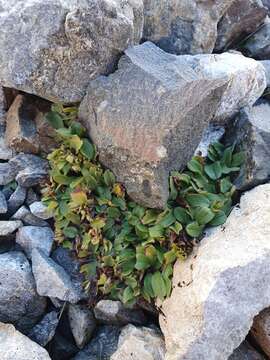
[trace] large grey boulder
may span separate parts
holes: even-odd
[[[15,329],[15,327],[10,324],[6,324],[0,323],[0,346],[1,360],[49,360],[51,359],[47,351],[39,345]]]
[[[168,197],[168,176],[170,171],[185,166],[199,144],[204,131],[211,120],[223,124],[243,106],[254,103],[264,90],[266,86],[264,67],[255,61],[238,54],[179,56],[168,54],[149,42],[142,45],[128,49],[119,64],[117,71],[108,77],[101,77],[91,82],[86,96],[80,106],[80,118],[88,130],[90,136],[98,148],[100,161],[114,171],[119,181],[125,184],[128,194],[139,203],[151,207],[164,207]]]
[[[15,324],[18,329],[22,331],[26,331],[32,327],[39,319],[45,310],[46,304],[45,298],[41,297],[37,294],[34,278],[31,269],[30,264],[22,252],[8,252],[0,255],[0,266],[1,270],[0,275],[0,321]]]
[[[199,360],[203,359],[214,360],[225,360],[245,338],[251,327],[254,316],[269,305],[270,284],[270,184],[259,186],[241,197],[240,207],[235,207],[224,226],[214,230],[204,239],[198,249],[197,254],[193,254],[187,261],[176,263],[174,270],[173,289],[171,297],[164,302],[161,309],[165,316],[160,315],[160,324],[165,338],[167,351],[166,360]]]
[[[245,153],[245,159],[238,176],[234,182],[237,188],[243,190],[249,189],[259,184],[265,183],[270,177],[270,165],[269,161],[270,155],[270,103],[267,101],[261,101],[261,100],[251,108],[247,108],[240,112],[228,130],[226,137],[226,141],[231,144],[235,144]]]
[[[227,50],[228,48],[240,46],[241,42],[247,38],[251,34],[255,32],[263,23],[268,11],[266,7],[264,7],[261,0],[235,0],[232,4],[228,9],[218,24],[218,34],[215,46],[215,50],[218,51]]]
[[[14,88],[38,95],[47,99],[56,101],[73,102],[80,101],[90,80],[101,74],[107,74],[115,65],[118,57],[128,46],[139,42],[142,33],[143,19],[143,8],[141,0],[50,0],[22,0],[10,1],[0,0],[0,26],[1,30],[0,41],[0,83],[4,86]]]
[[[210,53],[213,51],[217,36],[217,24],[228,8],[235,0],[206,0],[202,1],[194,0],[179,0],[175,1],[167,0],[144,0],[144,14],[145,18],[144,27],[144,38],[154,42],[166,51],[177,54],[187,54]]]
[[[117,351],[112,355],[111,360],[139,360],[143,359],[148,360],[165,360],[165,345],[164,340],[161,335],[155,330],[150,328],[144,327],[139,328],[132,325],[128,325],[122,329],[119,339]]]

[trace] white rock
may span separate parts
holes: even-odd
[[[118,348],[116,352],[112,355],[111,360],[163,360],[165,356],[165,346],[164,341],[162,337],[158,332],[153,329],[144,327],[138,328],[133,325],[126,325],[121,332],[118,344]]]
[[[0,236],[4,236],[12,234],[15,231],[19,228],[23,226],[23,223],[19,220],[16,220],[12,221],[0,221]]]
[[[42,201],[36,201],[30,205],[30,210],[34,216],[35,215],[37,217],[42,219],[45,220],[49,219],[53,217],[53,215],[43,203]]]
[[[171,297],[163,303],[162,308],[165,317],[160,316],[160,324],[165,337],[167,351],[166,360],[199,360],[203,359],[212,360],[225,360],[245,338],[251,327],[254,316],[269,305],[270,300],[270,184],[260,186],[245,194],[241,200],[240,207],[233,210],[225,226],[217,229],[202,241],[197,253],[184,262],[179,262],[175,265],[173,282],[174,286]]]
[[[31,340],[26,336],[17,331],[13,325],[8,324],[0,323],[0,346],[1,360],[49,360],[51,359],[49,355],[46,350]]]

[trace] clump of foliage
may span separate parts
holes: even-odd
[[[120,300],[129,306],[142,297],[149,302],[156,298],[163,299],[171,294],[173,265],[178,258],[184,259],[191,251],[193,238],[199,239],[203,232],[205,226],[216,226],[224,223],[231,209],[234,190],[230,175],[238,171],[243,159],[243,153],[234,153],[234,147],[225,148],[220,142],[210,146],[208,158],[196,156],[188,163],[186,172],[172,172],[169,180],[170,186],[170,196],[167,206],[163,211],[144,208],[129,199],[123,186],[117,182],[113,173],[99,165],[96,149],[86,136],[86,132],[80,123],[76,121],[77,108],[54,105],[47,118],[54,127],[61,142],[59,147],[48,156],[51,169],[49,182],[44,190],[44,201],[50,209],[54,211],[56,241],[63,246],[75,251],[81,263],[81,271],[85,276],[85,286],[94,301],[101,296]]]

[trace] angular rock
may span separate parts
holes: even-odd
[[[245,39],[251,34],[255,32],[263,23],[266,17],[268,11],[262,4],[261,0],[235,0],[231,5],[226,12],[218,24],[218,33],[217,40],[215,46],[215,51],[223,51],[236,46],[239,46],[241,42]]]
[[[7,202],[4,194],[1,190],[0,193],[0,214],[5,214],[7,211]]]
[[[226,141],[231,144],[235,143],[245,154],[245,160],[239,175],[234,182],[238,189],[244,190],[249,189],[259,184],[266,182],[270,177],[270,166],[269,162],[270,150],[270,124],[269,120],[270,112],[270,103],[264,101],[260,101],[249,109],[245,109],[239,113],[234,122],[229,128],[226,137]]]
[[[14,180],[15,180],[16,175],[16,171],[15,170],[10,164],[11,163],[0,163],[0,185],[6,185]]]
[[[99,358],[103,360],[110,360],[111,356],[117,350],[117,346],[120,332],[120,328],[118,327],[107,325],[108,326],[103,326],[99,328],[97,332],[95,337],[91,340],[89,344],[74,357],[74,360],[96,360]]]
[[[9,160],[15,155],[13,150],[6,145],[4,136],[0,136],[0,159],[3,160]]]
[[[36,201],[30,205],[30,210],[32,213],[32,214],[41,219],[45,220],[49,219],[53,217],[53,214],[49,212],[48,208],[44,204],[42,201]]]
[[[164,0],[144,0],[144,14],[145,18],[144,25],[144,38],[155,43],[165,51],[177,54],[187,54],[210,53],[213,51],[217,36],[217,26],[218,22],[222,17],[228,8],[235,0],[228,0],[202,1],[192,0],[186,1],[182,0],[178,1]]]
[[[44,169],[40,169],[29,167],[25,169],[20,171],[16,177],[16,180],[19,185],[23,187],[30,187],[35,186],[39,184],[46,179],[48,175],[48,171]]]
[[[125,325],[129,323],[132,323],[136,325],[141,325],[145,324],[147,320],[142,310],[138,309],[129,309],[125,307],[120,301],[104,300],[100,300],[97,304],[94,309],[94,313],[97,320],[102,323],[106,324],[121,325]]]
[[[38,156],[32,154],[28,154],[20,153],[12,158],[9,162],[9,163],[15,171],[15,173],[19,173],[19,172],[28,168],[31,168],[39,170],[39,169],[44,170],[48,170],[49,168],[48,161]]]
[[[122,329],[119,340],[118,344],[118,348],[116,352],[112,355],[111,360],[139,360],[143,359],[152,360],[165,360],[165,345],[164,340],[161,335],[154,330],[146,327],[138,328],[132,325],[128,325]]]
[[[41,296],[54,297],[64,301],[67,301],[71,303],[76,303],[81,299],[81,295],[75,287],[66,271],[62,267],[57,264],[50,258],[46,256],[43,252],[38,249],[33,249],[32,254],[32,268],[36,283],[37,287],[37,291]]]
[[[30,211],[26,206],[23,206],[17,210],[15,214],[11,217],[11,219],[22,220],[25,226],[26,225],[27,225],[39,227],[49,227],[49,224],[45,221],[33,215]]]
[[[59,360],[61,360],[72,359],[74,355],[78,352],[78,348],[74,345],[68,340],[60,334],[56,333],[56,334],[51,343],[51,349],[52,359]]]
[[[39,196],[35,193],[33,189],[29,188],[28,191],[27,197],[25,202],[26,204],[26,205],[30,206],[33,202],[38,201],[40,200]]]
[[[269,60],[270,56],[270,42],[269,38],[270,34],[270,22],[269,18],[268,18],[258,31],[251,36],[249,38],[245,43],[243,47],[244,50],[247,55],[254,58],[258,60]]]
[[[55,334],[59,321],[58,316],[58,312],[54,311],[52,311],[44,316],[42,320],[32,329],[28,336],[30,339],[34,341],[40,345],[44,347],[52,340]]]
[[[33,249],[38,249],[42,251],[44,255],[49,256],[51,252],[54,240],[54,232],[48,227],[26,226],[22,226],[16,234],[16,243],[20,245],[28,258],[31,259]]]
[[[35,120],[35,118],[37,115],[37,109],[29,99],[25,96],[20,94],[16,98],[12,105],[9,109],[7,113],[7,122],[5,139],[10,148],[14,149],[17,152],[33,153],[35,154],[39,152],[39,142]]]
[[[254,321],[251,330],[251,334],[255,341],[269,358],[270,356],[270,309],[268,308],[267,308],[254,318]]]
[[[262,0],[263,5],[270,11],[270,0]]]
[[[148,43],[128,49],[119,64],[117,72],[108,77],[101,77],[91,82],[86,96],[80,106],[80,118],[88,130],[91,138],[98,147],[100,161],[115,173],[119,181],[125,184],[128,194],[136,201],[149,207],[164,207],[168,197],[168,176],[170,171],[183,167],[193,154],[201,139],[203,132],[214,117],[216,122],[221,122],[235,114],[244,105],[253,104],[266,88],[264,67],[255,61],[236,54],[185,56],[178,56],[167,54],[153,44]]]
[[[270,274],[269,270],[270,262],[270,184],[258,186],[258,187],[242,196],[240,206],[233,210],[225,225],[211,232],[209,236],[203,239],[196,255],[191,256],[187,261],[176,263],[174,270],[173,289],[171,297],[162,304],[162,311],[164,315],[160,315],[160,325],[165,338],[167,351],[166,360],[195,360],[199,359],[218,360],[226,360],[233,351],[245,338],[251,327],[254,316],[269,305],[270,287]]]
[[[68,314],[70,325],[71,330],[75,341],[78,348],[82,349],[89,342],[96,327],[96,321],[93,315],[92,311],[85,306],[79,305],[69,305]]]
[[[5,236],[9,235],[13,233],[18,229],[23,226],[23,223],[21,221],[17,220],[11,220],[9,221],[0,221],[0,236]]]
[[[233,353],[228,359],[229,360],[266,360],[266,358],[255,350],[247,341],[244,341]]]
[[[19,185],[18,185],[16,189],[12,195],[10,197],[8,201],[8,208],[9,214],[14,214],[20,207],[24,202],[26,198],[27,194],[27,189]]]
[[[15,327],[9,324],[0,323],[0,346],[1,360],[49,360],[51,359],[47,351],[43,348],[15,329]]]
[[[1,270],[0,275],[0,321],[13,323],[21,331],[26,331],[33,326],[44,312],[46,305],[46,300],[38,295],[36,291],[36,288],[30,265],[23,253],[19,252],[7,252],[9,253],[0,254],[0,266]]]
[[[141,0],[118,0],[114,1],[106,0],[75,1],[69,0],[58,0],[53,2],[45,3],[41,0],[18,0],[12,3],[3,2],[2,6],[0,47],[2,50],[0,56],[0,82],[5,86],[22,90],[54,101],[71,102],[80,101],[90,80],[101,74],[107,74],[114,66],[120,53],[129,46],[139,42],[142,33],[143,17],[143,5]],[[14,56],[14,48],[16,48],[16,56]],[[23,32],[18,30],[24,28]]]
[[[201,141],[195,151],[195,155],[197,155],[197,154],[201,156],[206,157],[208,153],[208,149],[210,145],[221,140],[225,132],[225,128],[221,126],[210,124],[206,129],[203,134]]]

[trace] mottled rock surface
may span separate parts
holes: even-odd
[[[28,336],[30,339],[34,341],[40,345],[44,347],[52,340],[55,334],[57,326],[59,322],[58,316],[58,312],[54,311],[52,311],[44,316],[42,320],[32,329]]]
[[[269,60],[270,58],[270,22],[269,18],[268,18],[258,31],[257,31],[251,36],[250,36],[244,44],[243,47],[244,50],[247,55],[252,57],[258,60]]]
[[[165,338],[167,351],[166,360],[197,360],[201,359],[216,360],[225,360],[245,338],[251,327],[254,316],[269,305],[270,287],[270,191],[270,184],[259,186],[241,197],[240,206],[233,210],[225,226],[214,230],[209,236],[203,239],[198,251],[185,262],[179,262],[175,265],[173,282],[174,288],[171,297],[163,303],[162,308],[164,316],[160,315],[160,323]]]
[[[116,352],[112,355],[111,360],[139,360],[143,359],[152,360],[165,360],[165,344],[163,339],[161,335],[154,330],[146,327],[138,328],[132,325],[127,325],[121,332],[118,344],[118,348]]]
[[[36,201],[38,202],[33,202],[30,206],[30,210],[32,213],[32,214],[41,219],[46,220],[53,217],[53,215],[43,203],[42,201]]]
[[[51,359],[47,351],[43,348],[15,329],[15,327],[9,324],[0,323],[0,346],[1,360],[49,360]]]
[[[73,102],[80,101],[90,80],[101,74],[107,74],[113,67],[122,51],[130,45],[139,42],[142,33],[143,19],[143,9],[141,0],[118,0],[114,1],[106,0],[91,0],[87,1],[61,0],[52,1],[34,0],[18,0],[9,2],[1,0],[1,14],[0,25],[1,29],[0,44],[1,51],[0,58],[0,82],[5,86],[22,90],[54,101]]]
[[[270,309],[268,308],[267,308],[254,318],[254,321],[251,330],[251,334],[254,339],[268,357],[270,358]]]
[[[0,255],[0,266],[1,270],[0,275],[0,321],[7,322],[15,324],[18,329],[22,331],[26,331],[33,326],[44,312],[46,305],[46,300],[37,294],[34,278],[31,269],[30,264],[22,252],[9,252]]]
[[[228,359],[229,360],[266,360],[266,358],[255,350],[247,341],[244,341],[233,353]]]
[[[1,219],[0,224],[0,236],[4,236],[9,235],[13,233],[19,228],[23,226],[23,224],[21,221],[17,220],[11,220],[3,221]]]
[[[7,202],[4,194],[1,190],[0,193],[0,214],[5,214],[7,211]]]

